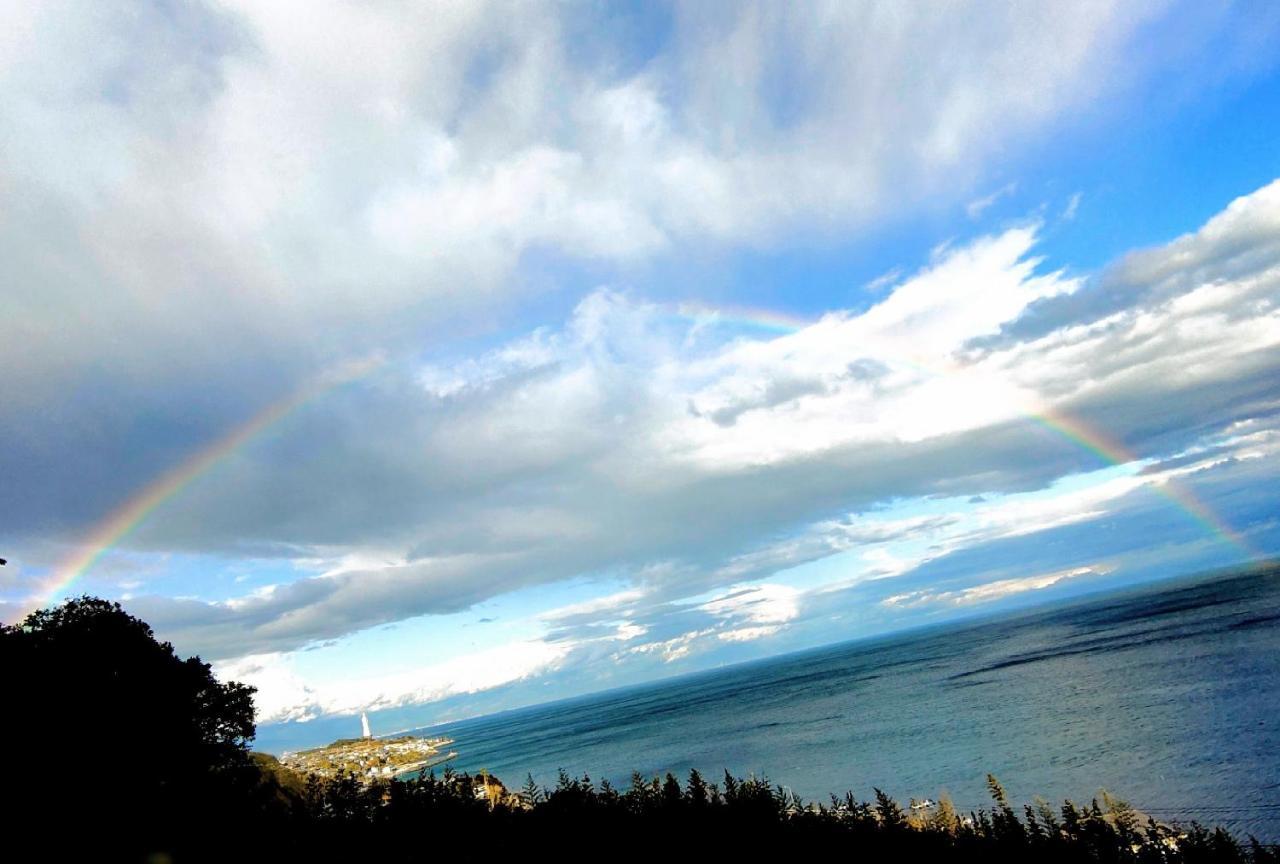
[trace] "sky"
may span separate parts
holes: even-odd
[[[158,2],[0,3],[0,311],[0,622],[81,593],[117,599],[183,654],[200,654],[223,677],[256,685],[260,740],[319,743],[355,713],[401,728],[625,686],[846,640],[1063,599],[1280,555],[1280,5],[1265,2],[496,4]]]

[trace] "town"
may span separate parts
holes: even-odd
[[[424,738],[409,735],[387,738],[374,738],[370,732],[367,717],[362,714],[362,738],[342,739],[321,748],[282,754],[280,762],[291,769],[328,778],[351,774],[367,782],[390,778],[429,768],[449,761],[457,756],[456,751],[440,752],[454,741],[446,737]]]

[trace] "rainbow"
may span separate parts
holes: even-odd
[[[34,606],[45,605],[63,595],[113,547],[140,525],[151,513],[217,465],[303,405],[334,388],[370,374],[384,362],[379,357],[350,362],[314,380],[284,398],[268,406],[180,464],[168,470],[99,522],[70,556],[56,565],[46,583],[38,590]],[[778,333],[794,333],[815,322],[781,312],[747,307],[714,307],[687,302],[676,307],[675,317],[698,324],[728,324]],[[1140,460],[1137,455],[1061,411],[1021,412],[1027,420],[1096,455],[1110,465],[1124,465]],[[1172,479],[1152,487],[1221,541],[1252,560],[1259,557],[1246,541],[1186,488]],[[907,365],[934,375],[943,374],[912,361],[903,361]]]
[[[1078,420],[1060,411],[1026,415],[1031,421],[1095,454],[1112,465],[1121,465],[1139,461],[1141,457],[1116,442],[1110,441],[1098,432],[1085,426]],[[1245,540],[1242,536],[1215,514],[1188,489],[1170,477],[1162,483],[1153,484],[1151,488],[1184,512],[1222,542],[1242,553],[1250,560],[1261,557]]]
[[[766,309],[742,306],[712,306],[695,302],[684,302],[674,308],[673,317],[702,325],[717,324],[734,326],[777,333],[794,333],[814,323],[801,317]]]
[[[1050,409],[1039,411],[1019,409],[1019,413],[1027,420],[1076,446],[1096,455],[1109,465],[1118,466],[1140,461],[1140,457],[1063,411]],[[786,334],[794,333],[817,322],[772,311],[740,307],[718,308],[691,303],[681,305],[676,313],[678,317],[698,323],[723,323]],[[1263,557],[1250,547],[1243,537],[1215,514],[1186,487],[1171,478],[1162,483],[1152,484],[1151,488],[1189,516],[1215,538],[1251,560]],[[949,371],[935,369],[916,361],[903,358],[894,358],[898,363],[933,377],[945,376]]]
[[[162,474],[100,521],[69,556],[55,565],[48,580],[37,591],[37,597],[32,608],[50,603],[62,596],[114,546],[139,526],[155,510],[227,458],[300,407],[332,389],[367,375],[383,364],[382,358],[368,358],[347,363],[329,371],[268,406],[195,454]]]

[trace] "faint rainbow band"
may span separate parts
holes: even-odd
[[[135,529],[161,505],[211,470],[220,462],[243,447],[302,406],[338,387],[369,375],[383,364],[381,358],[367,358],[346,363],[329,371],[273,403],[190,457],[162,474],[103,518],[83,539],[72,554],[54,566],[51,577],[39,590],[32,609],[60,598],[113,547]]]
[[[160,506],[225,459],[303,405],[341,385],[366,376],[382,365],[382,359],[366,359],[349,363],[317,379],[267,407],[202,450],[160,476],[98,523],[71,555],[54,568],[52,580],[39,591],[37,605],[46,604],[63,595],[110,550]],[[792,334],[814,323],[792,315],[758,308],[683,304],[673,313],[679,318],[699,324],[716,323],[736,325],[778,333]],[[1077,419],[1059,411],[1038,413],[1022,412],[1027,419],[1116,466],[1136,461],[1140,458]],[[1152,487],[1218,539],[1251,560],[1261,557],[1241,536],[1182,485],[1171,478]],[[913,363],[907,364],[934,374],[942,374]]]
[[[1110,465],[1117,466],[1142,460],[1139,456],[1079,419],[1059,409],[1035,411],[1019,408],[1018,412],[1024,419],[1097,456]],[[731,325],[783,334],[795,333],[817,322],[766,310],[747,307],[713,307],[685,304],[676,309],[675,316],[697,323]],[[1250,561],[1265,557],[1252,548],[1245,539],[1183,485],[1171,477],[1154,484],[1150,487],[1207,530],[1209,534],[1243,555]],[[894,358],[896,362],[929,376],[944,377],[950,373],[912,359]]]

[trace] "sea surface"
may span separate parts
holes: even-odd
[[[849,790],[865,800],[878,786],[902,801],[948,793],[962,810],[986,806],[985,775],[994,772],[1014,800],[1088,801],[1104,788],[1159,819],[1209,822],[1271,842],[1280,842],[1280,571],[1170,585],[1028,614],[832,647],[621,691],[432,727],[456,739],[456,771],[487,769],[515,789],[529,772],[542,784],[553,785],[559,769],[626,786],[632,771],[685,775],[693,767],[714,779],[725,771],[765,776],[810,801]]]

